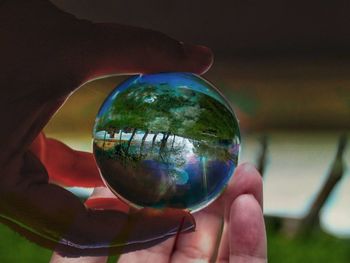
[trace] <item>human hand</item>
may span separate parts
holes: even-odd
[[[180,210],[155,211],[148,208],[131,214],[123,210],[96,210],[88,209],[72,194],[56,184],[71,186],[102,186],[97,170],[91,154],[74,151],[57,141],[45,138],[40,132],[52,116],[74,90],[90,79],[105,75],[170,71],[187,71],[201,74],[209,68],[212,62],[212,54],[207,48],[183,44],[159,32],[115,24],[96,24],[76,18],[59,10],[47,0],[0,0],[0,74],[0,115],[3,125],[0,131],[0,166],[1,170],[0,183],[0,221],[26,236],[30,240],[63,253],[74,255],[102,255],[152,246],[177,232],[180,222],[183,222],[185,231],[195,228],[192,216]]]
[[[266,237],[264,221],[262,210],[262,180],[260,175],[252,165],[248,164],[244,164],[237,167],[234,175],[222,196],[206,208],[194,214],[196,222],[196,231],[191,233],[184,234],[180,234],[150,248],[124,254],[119,259],[118,263],[139,262],[155,262],[159,263],[172,262],[179,262],[183,263],[192,262],[235,262],[258,263],[267,261],[266,246]],[[95,257],[71,259],[54,254],[50,263],[104,263],[107,261],[107,257]],[[107,190],[94,194],[92,198],[99,198],[101,201],[97,206],[101,207],[105,206],[110,207],[113,202]],[[94,202],[92,199],[90,204],[95,207],[98,202]],[[118,200],[115,200],[115,206],[118,207]],[[105,204],[103,204],[103,196],[105,199]]]

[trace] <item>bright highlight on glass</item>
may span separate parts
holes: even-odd
[[[116,88],[107,98],[101,107],[96,118],[93,134],[93,145],[94,155],[105,183],[115,194],[130,205],[140,208],[145,207],[162,208],[166,207],[186,209],[193,212],[203,208],[217,198],[226,186],[237,164],[240,147],[240,134],[237,120],[230,106],[221,94],[208,82],[202,78],[190,73],[160,73],[154,74],[134,76],[128,79]]]

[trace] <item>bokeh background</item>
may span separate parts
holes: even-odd
[[[348,31],[350,24],[350,2],[337,0],[329,1],[267,1],[235,0],[209,1],[185,0],[171,1],[153,0],[147,1],[99,0],[53,0],[56,5],[80,18],[101,22],[115,22],[159,30],[181,41],[210,46],[215,54],[214,66],[204,76],[217,86],[231,102],[240,120],[243,144],[241,162],[251,161],[262,171],[264,179],[264,211],[267,224],[270,262],[350,262],[350,147],[345,144],[350,128],[350,37]],[[72,95],[44,130],[48,136],[60,139],[76,149],[91,151],[91,131],[95,116],[101,103],[111,90],[126,77],[117,76],[89,82]],[[0,262],[48,262],[51,252],[27,241],[4,226],[0,224]]]

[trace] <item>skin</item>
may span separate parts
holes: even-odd
[[[223,217],[225,222],[218,254],[218,262],[261,262],[266,260],[266,242],[262,210],[262,185],[260,176],[251,165],[242,165],[236,169],[236,174],[222,197],[207,208],[193,216],[181,210],[167,209],[161,211],[149,209],[133,211],[114,197],[96,194],[84,205],[73,195],[60,186],[103,187],[91,153],[75,151],[58,141],[44,137],[41,130],[72,92],[89,80],[106,75],[174,71],[186,71],[202,74],[211,66],[213,59],[210,50],[205,47],[183,44],[159,32],[116,24],[96,24],[83,20],[79,20],[69,14],[63,12],[46,0],[0,0],[0,65],[1,69],[0,82],[0,115],[3,125],[0,131],[0,222],[4,223],[30,240],[56,251],[52,261],[68,260],[61,256],[104,256],[108,254],[125,253],[120,260],[126,262],[133,262],[145,258],[159,262],[191,262],[198,258],[208,259],[212,255],[215,236],[220,232]],[[84,262],[91,260],[106,260],[105,257],[84,258]],[[187,234],[178,232],[191,232]]]
[[[267,261],[266,246],[266,236],[263,216],[262,211],[262,183],[261,176],[251,164],[246,163],[237,167],[234,175],[223,195],[208,207],[194,214],[196,222],[196,231],[191,233],[182,234],[168,239],[150,248],[124,254],[120,257],[118,262],[185,262],[218,262],[222,263],[227,262],[237,262],[258,263]],[[82,262],[91,263],[103,263],[107,262],[108,257],[65,258],[55,253],[51,258],[51,263],[78,263]],[[115,200],[115,207],[117,210],[118,202],[107,189],[102,189],[92,195],[90,200],[99,199],[103,202],[93,204],[95,208],[112,207],[112,200]]]

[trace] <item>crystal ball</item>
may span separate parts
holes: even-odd
[[[117,196],[131,206],[138,208],[148,207],[157,208],[177,208],[195,212],[205,207],[213,201],[223,192],[237,165],[240,148],[240,135],[238,122],[229,103],[215,87],[203,78],[191,73],[160,73],[132,76],[114,89],[103,103],[97,115],[93,131],[93,152],[103,180],[109,189]]]

